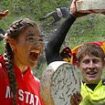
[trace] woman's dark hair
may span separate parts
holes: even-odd
[[[15,74],[13,69],[14,65],[13,61],[14,55],[13,57],[13,52],[9,43],[7,42],[5,46],[5,50],[4,57],[6,67],[8,74],[10,84],[10,88],[13,94],[13,105],[17,105],[16,100],[17,88],[18,86],[16,81]],[[17,39],[19,37],[20,33],[24,31],[27,27],[31,26],[37,28],[39,28],[36,26],[38,25],[34,23],[34,22],[27,18],[26,18],[19,20],[13,23],[9,28],[5,34],[5,37],[6,35],[8,40],[8,37],[15,39]]]

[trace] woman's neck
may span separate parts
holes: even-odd
[[[28,66],[24,65],[19,62],[15,60],[14,63],[20,70],[23,74],[26,70],[27,70]]]

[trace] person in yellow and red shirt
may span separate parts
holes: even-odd
[[[105,65],[105,54],[104,50],[100,47],[99,43],[95,43],[91,42],[92,43],[87,43],[80,46],[77,51],[76,53],[76,57],[77,61],[76,64],[79,69],[81,72],[81,74],[83,78],[81,85],[81,90],[82,100],[80,104],[81,105],[104,105],[105,103],[105,80],[103,80],[101,79],[102,73],[104,69]]]

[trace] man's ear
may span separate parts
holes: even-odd
[[[105,66],[105,56],[104,59],[103,65]]]
[[[80,64],[77,60],[75,64],[77,67],[78,69],[80,66]]]

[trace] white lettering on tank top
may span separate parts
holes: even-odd
[[[25,91],[26,97],[26,103],[30,102],[29,101],[30,92]]]
[[[23,90],[20,89],[18,92],[19,96],[19,100],[24,101]]]
[[[35,96],[36,101],[36,105],[38,105],[38,100],[39,100],[38,96]]]
[[[30,96],[30,103],[28,104],[34,105],[34,97],[32,93]],[[37,105],[38,105],[38,104],[37,103]]]
[[[11,87],[7,86],[6,91],[5,98],[10,98],[11,96],[10,88]]]
[[[24,90],[20,89],[18,91],[18,98],[21,102],[25,102],[27,104],[35,105],[39,105],[39,99],[37,95],[36,97],[36,95],[31,93],[27,91],[22,91]],[[8,85],[6,88],[5,98],[8,99],[6,98],[11,98],[12,96],[10,89],[10,87]]]

